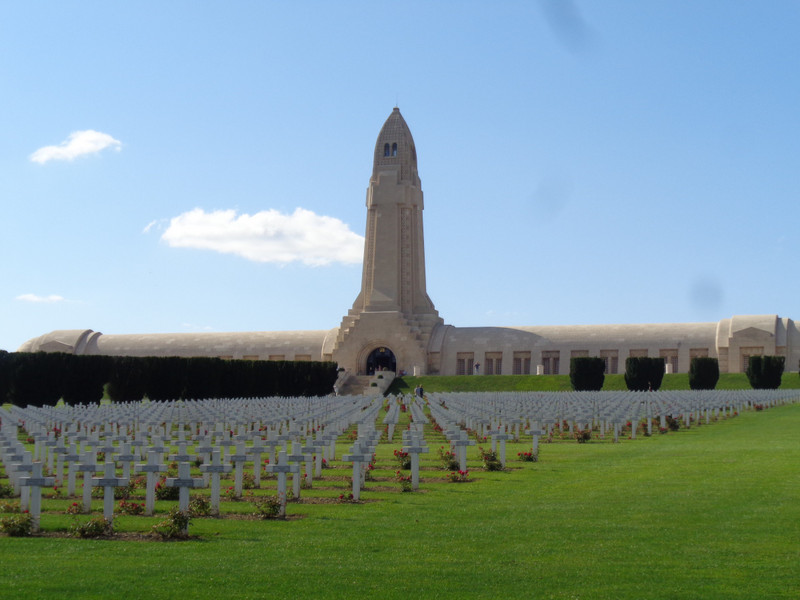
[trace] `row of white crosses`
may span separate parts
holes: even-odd
[[[78,418],[80,411],[68,406],[69,419],[52,407],[34,408],[29,412],[14,406],[12,412],[4,411],[0,418],[6,430],[15,422],[24,422],[33,433],[35,450],[59,473],[58,479],[41,477],[41,461],[33,461],[31,453],[16,441],[17,426],[5,437],[12,438],[16,447],[9,442],[0,445],[4,464],[13,464],[12,481],[23,488],[27,500],[27,491],[60,483],[65,461],[69,466],[69,494],[74,495],[75,473],[84,472],[84,511],[89,513],[91,506],[91,487],[104,488],[104,517],[113,520],[114,488],[128,484],[131,468],[144,452],[148,462],[135,464],[135,472],[147,474],[146,499],[146,514],[153,514],[156,483],[167,467],[161,460],[173,443],[173,421],[160,422],[158,417],[120,425],[121,417],[106,409],[100,420],[93,418]],[[178,451],[169,458],[179,462],[179,477],[166,479],[166,486],[181,488],[179,503],[181,511],[188,508],[188,489],[204,486],[204,480],[189,477],[190,462],[196,459],[201,449],[207,455],[203,470],[206,477],[212,477],[212,510],[219,511],[219,476],[233,469],[223,458],[233,462],[237,472],[236,482],[237,492],[241,494],[242,467],[247,459],[254,458],[256,482],[260,482],[261,457],[266,452],[271,456],[278,446],[284,447],[282,455],[270,470],[299,473],[299,463],[304,462],[309,484],[312,476],[311,453],[317,452],[316,471],[319,476],[324,453],[334,459],[336,438],[349,424],[348,417],[357,414],[373,402],[369,398],[338,400],[335,411],[329,405],[325,410],[305,411],[300,415],[293,415],[283,407],[279,416],[267,415],[246,425],[240,420],[236,441],[231,440],[229,430],[218,422],[214,423],[214,436],[221,449],[216,449],[206,436],[200,436],[195,455],[189,452],[185,423],[178,423]],[[276,438],[265,443],[259,432],[262,422]],[[192,431],[210,425],[193,415]],[[109,460],[103,466],[96,463],[97,452],[104,452]],[[32,473],[23,485],[13,474]],[[116,461],[123,465],[123,477],[116,477]],[[299,446],[298,437],[307,432],[306,446]],[[299,497],[300,479],[295,475],[295,495]],[[227,412],[223,403],[216,401],[217,412]],[[309,423],[317,430],[317,439],[312,438]],[[284,473],[283,490],[279,479],[279,491],[286,497]],[[290,422],[297,427],[292,431],[281,431],[281,427],[290,428]],[[325,428],[332,414],[338,418]],[[53,432],[57,427],[63,434],[56,438]],[[287,456],[286,450],[291,443],[294,452]],[[229,456],[225,457],[225,447],[233,447]],[[93,414],[95,407],[88,406],[87,411]],[[251,446],[245,446],[245,439],[251,439]],[[91,476],[103,470],[103,477]],[[58,457],[58,463],[53,466],[54,457]]]
[[[316,402],[311,399],[267,399],[245,403],[217,401],[183,403],[179,408],[171,403],[130,404],[95,406],[0,409],[0,456],[22,505],[36,513],[36,527],[40,510],[41,488],[62,483],[64,469],[67,465],[68,493],[74,495],[76,473],[84,473],[83,509],[90,512],[92,487],[104,487],[104,516],[113,518],[113,488],[127,484],[133,464],[137,473],[147,473],[146,513],[153,513],[155,484],[167,467],[161,460],[175,441],[179,451],[170,458],[179,461],[179,476],[166,484],[181,488],[180,505],[188,504],[188,489],[212,482],[212,501],[218,512],[220,475],[236,468],[236,482],[240,482],[243,464],[252,458],[259,483],[263,451],[272,457],[279,446],[284,449],[266,470],[278,474],[278,491],[286,501],[286,474],[294,474],[294,494],[299,497],[301,464],[305,463],[307,483],[311,484],[311,455],[317,454],[316,473],[319,477],[322,457],[335,458],[335,439],[353,423],[359,423],[359,437],[344,460],[353,462],[353,495],[357,500],[364,483],[364,474],[380,435],[373,429],[381,403],[362,397],[348,397]],[[431,410],[457,454],[461,470],[466,470],[466,447],[475,443],[466,437],[465,426],[492,438],[492,450],[497,449],[504,464],[506,439],[519,439],[521,426],[531,436],[534,451],[538,450],[538,438],[566,421],[570,428],[598,425],[602,432],[613,431],[615,442],[626,421],[637,424],[644,418],[649,431],[656,416],[664,428],[666,416],[682,416],[686,425],[693,419],[727,416],[757,404],[768,406],[798,401],[796,392],[788,390],[744,390],[732,391],[631,393],[621,392],[470,394],[433,395]],[[404,440],[404,449],[412,455],[412,478],[414,458],[425,451],[418,427],[427,421],[420,403],[409,401],[414,426]],[[23,422],[34,443],[33,455],[17,442],[18,424]],[[199,455],[203,460],[205,481],[188,477],[189,462]],[[194,454],[189,453],[187,431],[197,444]],[[96,463],[97,452],[105,452],[107,459],[103,466]],[[43,476],[44,461],[55,477]],[[116,463],[122,464],[123,477],[116,477]],[[191,435],[209,427],[213,433]],[[230,435],[230,428],[238,429],[234,440]],[[266,428],[267,440],[260,434]],[[146,455],[148,461],[136,464]]]
[[[39,460],[32,460],[32,453],[20,448],[9,440],[8,430],[12,431],[11,435],[15,435],[17,428],[3,427],[4,431],[0,432],[0,447],[3,451],[3,461],[16,488],[21,487],[23,491],[20,500],[21,510],[29,510],[31,517],[31,526],[33,532],[40,531],[41,499],[42,488],[55,485],[56,478],[51,476],[44,476],[43,469],[43,462]],[[104,478],[93,478],[86,488],[90,495],[90,486],[101,486],[105,487],[104,512],[105,519],[113,520],[113,505],[114,499],[113,488],[122,485],[127,485],[127,479],[116,478],[114,474],[115,466],[113,462],[107,462]],[[94,462],[94,454],[87,452],[91,457]]]
[[[430,394],[428,403],[431,414],[434,419],[442,428],[442,432],[448,440],[452,449],[453,449],[459,462],[459,471],[467,471],[467,455],[466,451],[468,446],[475,445],[475,441],[469,439],[466,432],[454,418],[455,413],[452,413],[441,398]]]
[[[383,419],[383,424],[387,426],[387,436],[390,443],[394,436],[394,430],[399,422],[400,410],[400,403],[402,399],[398,400],[392,395],[388,396],[389,403],[389,407],[387,412]]]
[[[499,453],[503,453],[503,439],[519,439],[520,428],[527,426],[525,432],[532,437],[533,450],[538,452],[538,437],[551,433],[555,427],[562,428],[565,421],[570,431],[598,426],[602,435],[611,431],[616,442],[627,421],[631,423],[631,437],[635,438],[638,424],[644,421],[648,434],[652,433],[653,419],[660,418],[660,427],[665,427],[667,417],[677,418],[681,416],[688,427],[691,417],[698,421],[704,415],[707,423],[714,416],[726,416],[757,404],[770,405],[798,401],[798,392],[790,390],[750,390],[728,391],[706,391],[620,392],[570,392],[439,394],[429,394],[431,409],[440,425],[446,423],[474,430],[481,436],[491,436],[493,449],[498,441]]]
[[[373,455],[382,435],[375,427],[376,420],[383,402],[376,400],[364,408],[362,413],[355,422],[357,426],[357,437],[346,455],[342,455],[342,461],[353,462],[352,473],[352,490],[353,500],[358,501],[365,484],[366,472],[372,460]]]

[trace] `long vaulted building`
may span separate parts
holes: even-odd
[[[800,331],[791,319],[772,314],[739,316],[708,323],[518,327],[456,327],[443,323],[426,291],[423,216],[424,203],[413,137],[398,108],[394,109],[381,129],[375,146],[373,168],[367,192],[367,218],[361,290],[337,329],[309,331],[108,335],[90,330],[58,330],[30,340],[17,349],[21,352],[47,351],[87,354],[145,356],[210,356],[233,359],[274,360],[332,360],[351,374],[364,375],[379,369],[414,374],[566,374],[572,357],[595,356],[604,358],[608,374],[624,372],[625,358],[639,356],[664,357],[668,372],[687,372],[692,357],[718,357],[721,372],[743,372],[751,355],[785,355],[788,369],[794,370],[800,360]]]

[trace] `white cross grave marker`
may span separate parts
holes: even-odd
[[[77,470],[83,473],[83,513],[88,514],[91,510],[91,481],[92,475],[100,470],[96,462],[96,452],[90,448],[83,453],[83,461],[77,465]]]
[[[190,491],[193,488],[201,488],[204,484],[202,478],[192,478],[190,473],[191,467],[189,462],[181,462],[178,467],[179,471],[177,478],[166,478],[166,487],[179,487],[179,508],[181,512],[187,512],[189,507]]]
[[[158,474],[167,470],[168,466],[160,462],[160,453],[151,449],[148,453],[148,462],[145,464],[135,464],[135,470],[137,473],[142,472],[146,473],[147,478],[146,487],[146,501],[145,514],[151,516],[154,510],[155,494],[155,488],[158,478]]]
[[[30,477],[20,477],[20,484],[30,490],[30,511],[32,522],[32,531],[36,532],[39,530],[41,509],[41,488],[54,486],[55,477],[43,477],[41,460],[32,463],[32,469]]]
[[[130,479],[125,477],[119,478],[116,477],[116,464],[112,461],[106,461],[104,467],[104,472],[102,477],[98,478],[92,478],[91,483],[92,487],[103,487],[104,492],[103,515],[106,520],[113,523],[114,495],[114,489],[117,487],[123,487],[128,485]]]
[[[218,450],[211,451],[211,464],[204,463],[200,468],[203,473],[211,476],[211,506],[212,514],[218,515],[220,503],[220,478],[222,473],[228,473],[233,469],[232,465],[221,462],[222,453]]]
[[[286,499],[286,479],[287,473],[294,473],[299,470],[299,466],[295,464],[289,464],[286,451],[280,451],[277,463],[268,465],[265,468],[266,471],[277,474],[278,478],[278,494],[281,504],[279,515],[281,517],[285,517]]]

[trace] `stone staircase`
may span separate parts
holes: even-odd
[[[409,336],[417,341],[422,348],[427,348],[429,342],[434,328],[443,321],[436,314],[411,315],[410,317],[402,314],[404,325],[408,328]],[[340,347],[350,332],[356,325],[359,320],[360,313],[350,309],[347,315],[343,317],[334,347],[334,351]]]
[[[360,376],[350,375],[350,377],[344,381],[344,383],[340,386],[338,395],[342,396],[349,395],[357,395],[366,394],[366,390],[370,388],[371,377],[367,376]]]
[[[368,396],[383,395],[386,390],[391,384],[395,377],[395,372],[383,371],[371,376],[356,376],[349,372],[344,375],[338,385],[338,396],[355,395],[363,395]]]

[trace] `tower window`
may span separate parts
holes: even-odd
[[[384,157],[389,157],[390,155],[390,147],[388,143],[387,142],[384,146]]]
[[[397,156],[397,143],[393,143],[392,146],[392,151],[391,156],[393,157]]]

